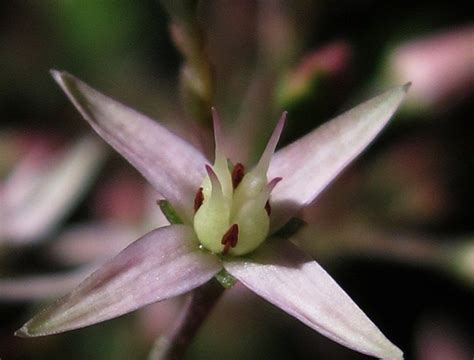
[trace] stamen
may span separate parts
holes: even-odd
[[[282,179],[281,177],[277,177],[273,179],[267,184],[267,186],[266,191],[263,193],[267,199],[265,204],[264,208],[266,211],[268,216],[272,215],[271,214],[272,208],[271,210],[270,200],[267,198],[269,197],[271,192],[273,189]]]
[[[240,163],[237,163],[233,168],[231,177],[232,179],[233,190],[234,188],[235,190],[242,180],[245,174],[245,170],[244,166]]]
[[[204,200],[203,187],[200,187],[195,196],[194,203],[194,212],[196,213],[198,211],[202,204]]]
[[[233,248],[237,245],[239,230],[239,228],[237,224],[233,224],[225,234],[223,235],[221,243],[224,247],[223,254],[226,255],[231,247]]]
[[[275,178],[274,178],[268,183],[267,188],[270,193],[276,185],[282,180],[282,177],[277,177]]]
[[[272,215],[271,214],[271,206],[269,200],[267,200],[267,201],[264,208],[265,208],[266,211],[268,216]]]

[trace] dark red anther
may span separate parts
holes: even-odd
[[[264,208],[265,208],[266,211],[268,216],[270,216],[271,212],[271,206],[269,202],[269,200],[267,200],[267,201]]]
[[[223,254],[226,255],[231,247],[234,248],[237,244],[238,239],[239,229],[237,224],[233,224],[225,234],[223,235],[222,239],[221,244],[225,245],[224,246]]]
[[[233,188],[235,190],[242,180],[245,174],[245,170],[244,166],[240,163],[237,163],[233,168],[231,176],[232,180]]]
[[[200,187],[195,196],[194,203],[194,208],[195,214],[201,206],[204,200],[203,189],[204,188]]]

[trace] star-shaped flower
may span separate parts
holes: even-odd
[[[277,239],[276,232],[303,207],[311,202],[373,139],[389,120],[405,96],[407,86],[396,88],[374,98],[337,117],[295,142],[274,153],[286,116],[281,117],[259,162],[248,172],[242,164],[229,165],[224,152],[219,121],[214,110],[214,125],[216,148],[213,166],[202,153],[158,123],[107,97],[65,72],[53,71],[53,76],[90,125],[113,147],[119,152],[166,198],[178,217],[172,225],[159,228],[141,237],[90,276],[72,292],[27,322],[16,334],[22,336],[43,336],[83,327],[122,315],[146,305],[185,293],[206,283],[224,269],[251,290],[322,334],[343,345],[363,353],[386,359],[402,359],[402,352],[387,339],[331,277],[314,261],[285,239]]]

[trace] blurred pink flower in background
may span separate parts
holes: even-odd
[[[405,43],[392,50],[388,58],[387,68],[389,73],[390,81],[412,81],[413,85],[410,93],[407,97],[407,104],[429,110],[434,107],[438,109],[453,102],[457,102],[474,91],[474,26],[465,27],[437,33]]]
[[[48,138],[44,137],[41,141],[33,143],[18,161],[0,186],[0,243],[6,243],[16,245],[25,244],[45,239],[71,211],[91,184],[105,157],[105,150],[102,144],[95,139],[88,137],[78,140],[75,144],[60,150],[51,151],[51,147],[46,143]]]
[[[75,287],[88,275],[97,268],[105,261],[113,257],[130,244],[132,240],[157,227],[165,226],[169,224],[156,204],[156,199],[161,197],[140,179],[120,174],[111,176],[112,184],[106,182],[96,189],[94,211],[97,219],[70,225],[54,235],[54,240],[49,243],[45,249],[46,256],[54,264],[74,268],[67,270],[63,270],[48,274],[37,274],[0,278],[0,301],[25,301],[49,299],[64,295]],[[103,207],[102,200],[111,200],[112,204],[119,205],[115,208]],[[128,198],[131,194],[135,195],[142,194],[137,198]],[[129,211],[124,211],[126,203],[130,204]],[[114,194],[121,194],[112,198],[108,197]]]
[[[416,359],[421,360],[472,360],[474,350],[472,340],[472,335],[466,334],[454,321],[445,315],[442,315],[432,311],[425,314],[419,319],[416,331]]]
[[[288,72],[281,82],[277,94],[279,103],[286,105],[312,95],[312,93],[321,79],[330,77],[333,81],[347,73],[352,55],[352,48],[348,42],[340,40],[319,48],[309,53],[292,69]]]

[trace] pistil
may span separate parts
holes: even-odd
[[[267,173],[271,158],[282,130],[286,113],[283,114],[273,132],[261,157],[256,166],[247,173],[243,164],[237,162],[230,171],[227,158],[224,153],[224,144],[219,121],[217,114],[213,108],[213,116],[216,146],[214,165],[206,165],[207,176],[203,180],[201,187],[197,192],[194,201],[194,229],[201,244],[206,249],[217,254],[240,256],[247,254],[253,251],[264,242],[269,232],[271,207],[269,201],[272,190],[281,179],[277,177],[268,182]]]

